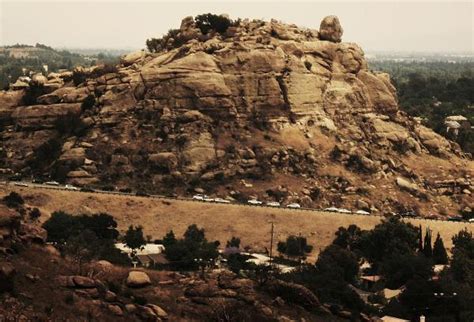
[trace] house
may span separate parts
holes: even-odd
[[[165,249],[165,247],[161,244],[148,243],[141,248],[136,250],[136,255],[161,254]],[[115,247],[119,249],[123,252],[128,254],[129,255],[131,254],[132,250],[129,248],[123,243],[117,243],[116,242]]]
[[[164,254],[161,253],[159,254],[137,255],[136,258],[138,260],[138,264],[141,266],[149,268],[162,268],[169,264],[169,262],[166,258]]]

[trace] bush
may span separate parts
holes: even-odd
[[[87,77],[86,73],[84,71],[78,70],[74,70],[72,75],[72,79],[75,86],[77,86],[81,84],[86,81]]]
[[[73,112],[68,112],[68,113],[60,117],[55,121],[54,125],[57,131],[62,135],[70,135],[75,134],[73,135],[81,136],[84,134],[85,126],[79,114],[71,113]]]
[[[11,192],[11,193],[3,198],[3,202],[5,203],[7,207],[12,208],[16,208],[24,204],[24,201],[20,194],[19,194],[15,192]]]
[[[22,105],[33,105],[37,104],[37,98],[45,93],[44,87],[43,85],[31,83],[29,87],[27,88],[26,89],[25,94],[22,99]]]
[[[196,26],[200,29],[203,34],[207,34],[212,30],[217,32],[221,34],[225,33],[232,23],[232,21],[226,17],[209,13],[205,14],[199,15],[195,17]]]
[[[84,111],[91,109],[95,104],[95,96],[91,94],[89,94],[84,100],[81,105],[81,110]]]
[[[41,213],[39,209],[37,208],[33,208],[29,215],[32,220],[37,220],[41,215]]]

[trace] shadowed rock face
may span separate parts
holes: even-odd
[[[2,167],[35,175],[46,173],[75,184],[104,182],[160,191],[193,187],[203,178],[207,184],[215,187],[226,181],[237,191],[240,179],[251,178],[269,183],[277,175],[291,176],[307,184],[306,191],[318,188],[321,194],[288,197],[307,204],[330,205],[341,192],[338,184],[330,183],[333,177],[348,176],[335,173],[317,175],[327,165],[340,165],[353,173],[344,188],[354,195],[356,182],[383,184],[398,190],[394,176],[398,174],[422,182],[425,175],[420,169],[416,173],[404,163],[408,158],[424,155],[460,163],[462,155],[457,145],[444,139],[399,111],[396,93],[388,74],[370,72],[362,50],[357,44],[341,42],[343,30],[336,16],[327,16],[321,23],[320,30],[303,29],[273,20],[269,22],[244,20],[223,34],[213,33],[202,35],[191,17],[184,18],[177,36],[185,44],[175,49],[170,40],[167,49],[157,53],[138,52],[125,55],[116,70],[100,72],[100,66],[94,70],[76,69],[74,73],[50,74],[47,80],[41,79],[45,92],[37,98],[38,105],[21,106],[23,92],[5,92],[0,95],[0,124],[4,124],[3,139]],[[70,131],[56,132],[57,120],[65,115],[76,115],[81,121]],[[62,144],[52,159],[41,163],[33,160],[44,155],[37,151],[39,146],[48,153],[48,145],[53,138]],[[469,162],[466,173],[457,173],[459,166],[453,166],[451,176],[464,176],[473,171]],[[247,159],[238,153],[239,149],[250,149],[255,156]],[[78,74],[85,75],[83,82],[75,87],[72,80]],[[85,103],[90,96],[94,99],[90,107]],[[344,198],[336,203],[346,204]],[[438,191],[427,191],[435,196]]]

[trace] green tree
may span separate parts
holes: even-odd
[[[334,244],[351,251],[359,250],[361,246],[361,240],[363,232],[357,225],[351,224],[347,228],[343,227],[339,227],[337,232],[335,233],[336,237],[333,242]]]
[[[282,254],[284,254],[289,257],[296,257],[303,258],[307,254],[312,251],[312,246],[308,244],[305,237],[291,235],[287,237],[285,242],[280,241],[277,245],[277,250]]]
[[[233,236],[229,241],[227,241],[226,247],[229,248],[233,247],[234,248],[240,248],[240,242],[241,242],[240,238],[238,238]]]
[[[219,244],[217,241],[213,242],[209,242],[205,237],[205,230],[197,227],[198,226],[194,224],[189,226],[183,236],[183,239],[178,240],[174,239],[174,234],[168,233],[163,240],[168,246],[165,245],[165,256],[170,262],[172,267],[179,270],[195,270],[200,268],[202,272],[208,267],[212,265],[218,256],[218,252],[217,249]]]
[[[385,219],[381,224],[376,225],[374,229],[364,234],[361,243],[363,256],[370,262],[376,266],[387,258],[395,254],[401,254],[414,253],[418,247],[418,229],[409,223],[405,223],[396,217],[390,217],[389,219]]]
[[[424,240],[423,253],[427,258],[431,258],[433,255],[432,243],[431,230],[428,228],[427,227]]]
[[[162,242],[164,247],[166,248],[172,245],[176,244],[177,240],[173,231],[174,230],[170,230],[163,238]]]
[[[433,260],[435,264],[447,264],[448,262],[448,257],[447,252],[445,248],[444,243],[439,233],[438,232],[433,248]]]
[[[66,255],[77,265],[78,269],[78,274],[82,275],[83,273],[84,264],[94,259],[99,257],[101,247],[100,242],[95,233],[87,229],[82,231],[76,235],[72,235],[68,238],[66,242],[63,250]]]
[[[19,194],[15,192],[10,192],[10,194],[4,197],[3,196],[3,201],[7,207],[12,208],[16,208],[23,205],[24,203],[24,201],[20,194]]]
[[[427,280],[432,277],[432,261],[422,254],[414,253],[408,253],[402,254],[396,253],[391,256],[389,256],[381,263],[380,272],[385,278],[387,287],[394,289],[399,288],[413,278],[418,277]]]
[[[348,283],[353,283],[359,271],[359,264],[356,255],[350,251],[341,247],[337,245],[328,245],[319,255],[316,264],[316,266],[321,272],[338,271],[344,281]]]
[[[138,249],[142,248],[146,243],[146,241],[143,234],[143,227],[141,226],[134,226],[130,225],[124,237],[124,241],[126,246],[131,249],[132,249],[132,254],[135,255],[137,250]]]
[[[69,214],[62,211],[57,211],[52,213],[51,217],[43,224],[43,228],[48,232],[47,240],[54,243],[59,245],[64,244],[69,237],[76,235],[83,229],[79,221],[73,216]]]

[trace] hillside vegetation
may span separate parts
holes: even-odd
[[[474,153],[474,132],[470,125],[474,125],[474,62],[468,62],[456,61],[452,62],[442,61],[430,61],[426,62],[416,61],[401,62],[389,61],[374,61],[369,63],[372,69],[380,70],[390,74],[398,93],[400,108],[411,116],[423,118],[426,125],[442,135],[459,143],[463,150],[470,153]],[[448,132],[444,122],[445,118],[454,115],[462,115],[468,120],[469,126],[462,127],[457,136]]]

